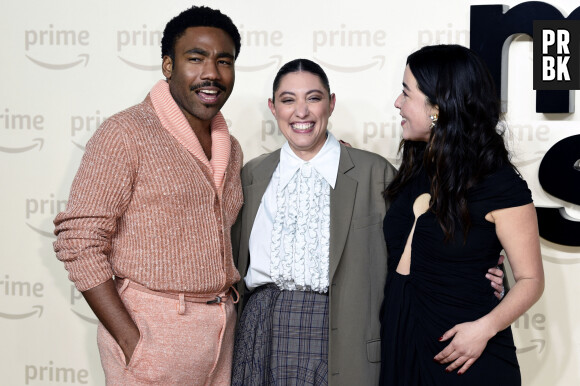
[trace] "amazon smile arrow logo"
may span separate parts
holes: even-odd
[[[314,58],[317,62],[323,66],[335,71],[340,72],[344,72],[349,73],[366,71],[367,70],[378,65],[378,69],[381,70],[385,62],[385,56],[381,55],[378,55],[373,57],[374,60],[367,64],[356,66],[340,66],[336,65],[323,61],[318,58]]]
[[[85,146],[82,145],[72,140],[70,141],[78,148],[83,151],[87,150],[86,149]]]
[[[523,160],[518,162],[514,162],[515,165],[520,168],[533,164],[541,160],[545,154],[547,152],[545,151],[537,151],[534,153],[535,157],[527,160]]]
[[[45,237],[56,239],[56,236],[51,232],[47,232],[39,229],[27,223],[26,224],[27,226],[36,232]]]
[[[82,314],[74,310],[70,310],[81,319],[92,324],[98,325],[97,324],[99,323],[98,319],[89,317]]]
[[[278,55],[274,55],[269,57],[274,60],[272,60],[266,63],[258,65],[248,66],[236,66],[236,70],[244,72],[251,72],[260,71],[272,66],[274,66],[274,68],[278,68],[281,66],[282,60],[282,56]]]
[[[533,345],[521,348],[516,350],[517,355],[518,354],[522,354],[527,352],[532,351],[538,348],[538,353],[541,353],[545,347],[545,340],[541,339],[533,339],[529,341],[535,343]]]
[[[42,149],[44,141],[42,138],[36,138],[32,140],[37,143],[34,143],[34,144],[22,147],[14,147],[16,148],[6,147],[0,146],[0,152],[11,153],[20,153],[28,151],[38,147],[39,152]]]
[[[31,312],[20,314],[12,314],[8,313],[0,312],[0,316],[1,318],[10,319],[22,319],[30,317],[38,313],[38,317],[40,318],[43,312],[43,307],[39,305],[38,305],[31,307],[36,309]]]
[[[146,65],[135,63],[126,59],[125,59],[120,56],[117,57],[126,64],[133,68],[134,68],[145,71],[156,71],[160,70],[161,66],[160,64],[152,65]]]
[[[89,60],[89,54],[81,54],[77,56],[80,58],[80,59],[73,62],[60,64],[49,63],[43,62],[26,55],[28,59],[37,65],[41,67],[53,70],[63,70],[71,68],[83,63],[84,62],[85,68],[88,64]]]

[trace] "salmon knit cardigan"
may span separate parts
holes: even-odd
[[[202,294],[214,294],[225,290],[239,280],[240,276],[233,263],[231,246],[230,231],[243,201],[240,178],[242,151],[236,139],[231,136],[231,151],[223,182],[223,194],[216,187],[212,173],[206,162],[201,162],[162,126],[149,95],[143,102],[113,116],[103,123],[88,143],[81,165],[73,182],[67,208],[54,219],[57,240],[54,244],[58,259],[63,261],[71,279],[80,291],[88,290],[115,276],[130,279],[153,290]]]

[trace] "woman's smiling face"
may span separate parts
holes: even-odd
[[[403,129],[403,137],[405,140],[420,141],[428,141],[430,136],[431,129],[430,126],[432,122],[430,116],[434,115],[438,113],[438,109],[429,103],[426,96],[418,87],[417,82],[409,67],[410,66],[406,66],[403,79],[403,89],[401,93],[395,101],[395,107],[400,110],[400,114],[403,118],[401,125]]]
[[[274,100],[269,99],[268,104],[271,111],[277,121],[278,126],[296,155],[305,160],[310,160],[318,153],[325,143],[328,120],[332,113],[335,105],[335,94],[330,95],[318,76],[310,72],[300,71],[289,73],[283,76],[278,87],[274,94]]]

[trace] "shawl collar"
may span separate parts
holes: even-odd
[[[228,127],[223,115],[219,111],[211,121],[212,155],[212,159],[208,160],[198,139],[183,113],[171,95],[168,83],[164,80],[159,80],[153,87],[150,92],[150,97],[155,111],[163,127],[200,162],[206,167],[213,179],[214,184],[220,197],[223,191],[223,183],[230,158],[231,146],[231,141]]]

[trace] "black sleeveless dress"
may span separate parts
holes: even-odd
[[[389,253],[388,272],[381,315],[381,348],[382,352],[381,385],[487,385],[521,385],[521,377],[510,327],[500,332],[489,341],[480,358],[463,374],[444,372],[447,366],[434,362],[433,357],[446,347],[452,339],[440,343],[437,339],[456,324],[475,320],[490,312],[500,302],[493,296],[494,291],[485,275],[488,269],[496,264],[502,247],[497,237],[494,224],[485,220],[485,215],[493,210],[524,205],[532,202],[531,193],[526,184],[511,166],[501,169],[486,178],[467,192],[468,207],[472,224],[465,243],[462,232],[457,232],[454,240],[444,243],[444,234],[434,214],[429,210],[417,219],[412,244],[410,275],[400,275],[396,270],[415,219],[412,208],[414,201],[419,195],[429,192],[429,184],[425,172],[404,188],[391,205],[384,219],[384,231]]]

